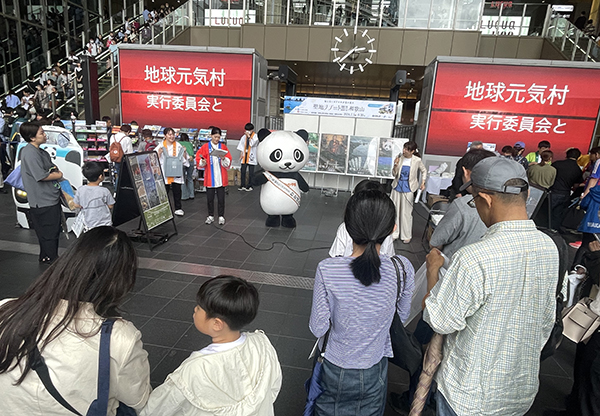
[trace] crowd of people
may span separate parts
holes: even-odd
[[[551,190],[551,205],[560,213],[579,190],[581,208],[588,210],[579,230],[584,235],[572,268],[597,280],[599,271],[590,265],[600,257],[600,186],[600,150],[594,147],[586,159],[578,149],[568,149],[564,160],[554,161],[550,143],[542,140],[536,150],[526,154],[522,141],[503,148],[501,154],[483,149],[482,142],[473,142],[468,152],[458,161],[450,206],[431,236],[424,277],[417,281],[415,267],[406,257],[395,255],[394,240],[411,241],[414,192],[425,189],[427,173],[415,142],[408,141],[394,161],[391,194],[377,181],[360,181],[349,199],[329,257],[319,263],[316,271],[309,328],[319,340],[320,393],[312,402],[312,415],[382,415],[387,403],[400,414],[408,414],[413,403],[422,401],[438,415],[524,415],[532,405],[539,388],[540,355],[554,327],[561,252],[552,236],[539,230],[525,207],[532,186]],[[40,147],[47,140],[41,122],[32,122],[19,104],[22,121],[16,128],[27,145],[21,151],[21,172],[31,208],[30,217],[40,245],[39,261],[51,266],[20,298],[0,302],[0,396],[7,407],[28,414],[62,414],[64,406],[51,395],[31,394],[46,386],[44,379],[31,375],[52,368],[55,386],[69,406],[84,414],[95,396],[98,372],[81,370],[94,367],[102,344],[102,322],[114,324],[108,414],[128,405],[142,415],[271,415],[283,380],[276,352],[264,333],[242,331],[256,317],[260,298],[253,284],[232,276],[217,276],[199,287],[193,320],[197,330],[211,337],[213,343],[189,356],[154,392],[150,389],[148,361],[137,328],[119,316],[118,309],[135,282],[136,254],[125,234],[112,227],[111,217],[114,195],[102,186],[105,168],[97,162],[86,162],[82,170],[88,184],[78,189],[73,202],[85,218],[86,231],[66,253],[58,257],[58,241],[61,225],[60,181],[64,174]],[[232,158],[218,127],[211,127],[211,140],[196,150],[182,133],[178,141],[174,128],[164,128],[164,139],[156,140],[150,130],[141,130],[142,139],[133,147],[130,124],[123,124],[117,134],[109,133],[110,158],[115,144],[121,157],[112,161],[118,179],[125,154],[155,150],[165,173],[167,164],[178,158],[181,170],[164,176],[167,193],[172,195],[174,215],[184,216],[181,200],[194,198],[193,169],[203,169],[207,198],[207,224],[225,225],[225,190]],[[437,353],[442,355],[432,391],[419,389],[426,362],[411,373],[408,391],[387,393],[388,360],[403,351],[393,350],[394,333],[389,331],[395,318],[408,325],[410,312],[416,307],[420,312],[414,339],[424,348],[436,337],[443,337]],[[600,352],[600,334],[594,334],[589,344],[578,347],[573,391],[569,397],[568,414],[594,415],[600,408],[600,393],[590,386],[599,381],[600,368],[592,358]],[[252,123],[247,123],[238,148],[245,175],[239,190],[251,190],[257,143]],[[111,128],[110,117],[103,118]]]

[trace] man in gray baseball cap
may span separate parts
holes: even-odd
[[[480,241],[461,248],[453,256],[449,267],[442,280],[438,280],[438,274],[444,260],[435,248],[427,255],[427,276],[429,292],[425,299],[423,318],[435,332],[446,335],[443,347],[443,359],[436,376],[438,387],[436,399],[438,416],[455,415],[524,415],[531,406],[539,388],[540,353],[552,330],[556,312],[555,293],[559,268],[558,250],[550,238],[536,229],[535,224],[527,217],[526,204],[529,189],[525,169],[515,161],[500,157],[488,157],[476,164],[463,188],[470,187],[472,198],[470,204],[475,206],[481,219],[489,228]]]

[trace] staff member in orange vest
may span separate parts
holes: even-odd
[[[241,152],[240,156],[241,166],[241,185],[238,191],[252,191],[252,178],[254,174],[254,169],[257,163],[256,151],[259,141],[257,136],[254,131],[254,125],[248,122],[245,126],[245,133],[240,139],[237,149]],[[246,177],[246,172],[248,169],[248,174]]]

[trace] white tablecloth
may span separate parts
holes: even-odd
[[[427,202],[427,193],[430,194],[440,195],[440,190],[447,189],[452,183],[452,178],[445,178],[437,176],[431,176],[427,179],[426,188],[425,192],[423,192],[422,199],[423,202]]]

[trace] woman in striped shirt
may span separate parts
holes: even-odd
[[[388,257],[380,257],[381,243],[393,232],[395,224],[395,207],[390,198],[380,191],[369,190],[354,194],[349,200],[345,211],[344,220],[347,230],[353,241],[353,250],[351,256],[328,258],[319,263],[316,273],[310,324],[311,331],[317,337],[322,337],[330,330],[324,356],[321,386],[325,392],[316,400],[315,415],[383,415],[387,388],[387,357],[393,357],[389,330],[396,309],[403,321],[408,318],[414,283],[414,269],[408,260],[401,257],[407,273],[406,286],[397,298],[397,277],[393,263]]]

